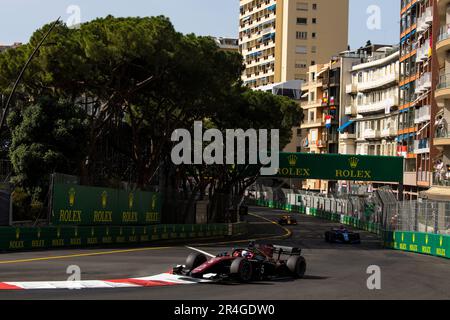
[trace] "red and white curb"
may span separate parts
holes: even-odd
[[[187,285],[210,282],[206,280],[195,279],[168,273],[164,273],[158,275],[139,278],[118,279],[112,280],[93,280],[71,281],[47,281],[25,282],[0,282],[0,290],[34,290],[57,289],[79,289],[124,288],[149,287],[158,287],[180,285]]]

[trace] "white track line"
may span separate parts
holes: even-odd
[[[193,247],[187,246],[185,247],[187,248],[194,251],[201,253],[209,257],[214,258],[217,256],[211,254],[207,252]]]

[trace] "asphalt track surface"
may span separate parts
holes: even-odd
[[[0,300],[29,299],[78,299],[187,300],[241,300],[356,299],[450,299],[450,260],[384,249],[376,236],[361,231],[362,244],[350,246],[324,243],[324,232],[337,224],[305,216],[297,216],[300,225],[288,228],[292,236],[286,239],[287,230],[269,222],[286,213],[281,211],[262,208],[251,208],[251,212],[260,217],[250,217],[250,229],[253,239],[266,238],[262,242],[301,247],[307,262],[306,278],[299,280],[288,280],[247,284],[199,284],[164,287],[65,290],[54,289],[44,290],[0,291]],[[191,250],[182,245],[118,250],[106,249],[72,250],[14,253],[0,255],[0,282],[21,281],[65,281],[68,276],[65,271],[69,265],[78,265],[82,272],[82,280],[99,280],[144,277],[167,272],[173,265],[182,264]],[[190,243],[189,245],[212,254],[228,251],[241,245],[234,243]],[[367,287],[367,268],[374,264],[381,268],[381,290],[370,291]]]

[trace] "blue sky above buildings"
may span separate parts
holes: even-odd
[[[174,24],[176,29],[184,33],[193,32],[200,35],[208,35],[230,37],[237,37],[239,0],[0,0],[0,44],[9,44],[15,42],[27,42],[33,31],[44,24],[61,16],[66,22],[71,16],[66,10],[73,5],[80,7],[81,23],[110,14],[116,16],[141,16],[164,15],[168,16]],[[400,0],[350,0],[350,20],[349,41],[352,48],[361,47],[369,38],[373,43],[394,44],[399,43],[399,22]],[[373,6],[380,9],[379,14],[380,20],[376,28],[368,28],[367,21],[373,14],[377,14]]]

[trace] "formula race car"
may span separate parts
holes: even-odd
[[[278,220],[278,224],[283,225],[296,225],[298,224],[297,220],[293,218],[290,216],[283,216]]]
[[[332,229],[331,231],[327,231],[325,234],[325,241],[329,243],[355,244],[359,244],[361,243],[360,234],[358,233],[352,232],[345,228],[346,227],[341,226],[340,228],[336,229]]]
[[[252,243],[246,248],[235,249],[230,253],[222,253],[209,260],[204,254],[198,253],[192,253],[187,257],[185,265],[180,265],[173,268],[173,273],[198,279],[209,280],[217,282],[228,280],[246,283],[252,281],[269,280],[286,276],[296,279],[303,278],[306,270],[306,261],[301,255],[301,249],[297,248],[284,247],[273,245],[256,245]],[[280,257],[285,256],[286,260]]]

